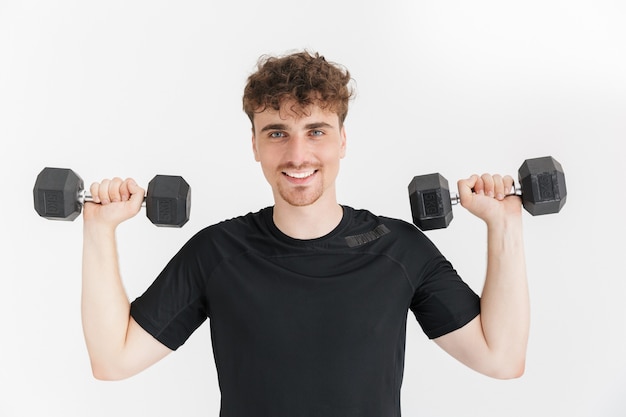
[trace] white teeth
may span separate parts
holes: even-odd
[[[300,179],[308,177],[314,174],[316,172],[314,171],[310,171],[306,172],[285,172],[285,174],[293,178],[297,178]]]

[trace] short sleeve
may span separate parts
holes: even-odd
[[[199,259],[201,259],[197,242],[192,240],[185,245],[170,261],[156,279],[143,294],[131,303],[131,315],[139,325],[154,337],[170,349],[175,350],[183,344],[191,335],[208,317],[208,303],[205,288],[205,278],[202,273],[203,269]]]
[[[423,270],[423,276],[418,280],[419,284],[415,290],[411,305],[411,309],[426,335],[431,339],[437,338],[462,327],[474,318],[480,313],[480,297],[461,279],[448,261],[441,255],[430,260]]]

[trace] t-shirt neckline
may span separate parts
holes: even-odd
[[[343,213],[342,219],[335,228],[325,235],[311,239],[300,239],[294,238],[286,234],[279,229],[274,222],[273,217],[273,206],[268,207],[264,210],[262,212],[265,223],[273,235],[278,239],[286,243],[301,246],[313,246],[317,244],[324,243],[332,239],[336,236],[340,234],[343,230],[347,228],[350,222],[351,215],[351,208],[347,206],[342,205]]]

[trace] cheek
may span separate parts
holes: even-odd
[[[345,147],[334,147],[326,150],[323,154],[322,158],[325,160],[327,164],[339,164],[340,160],[344,158],[345,154]]]
[[[278,164],[276,160],[269,155],[265,153],[256,152],[255,155],[256,160],[260,163],[263,172],[267,178],[274,175],[277,169]]]

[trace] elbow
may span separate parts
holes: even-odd
[[[124,379],[106,370],[92,368],[92,374],[95,379],[101,381],[118,381]]]
[[[131,376],[131,375],[123,372],[110,365],[94,363],[92,361],[91,366],[92,374],[95,379],[101,381],[119,381],[127,378]]]
[[[500,365],[493,369],[488,375],[489,376],[496,379],[505,380],[517,379],[523,376],[525,372],[525,358],[521,358],[517,360],[511,360],[506,363]]]
[[[520,360],[516,368],[514,368],[509,379],[515,379],[520,378],[524,375],[525,371],[526,364],[525,362],[525,358],[521,359],[523,360]]]
[[[513,369],[500,372],[491,376],[497,379],[504,380],[508,380],[521,378],[524,374],[524,367],[520,367],[522,368],[515,368]]]

